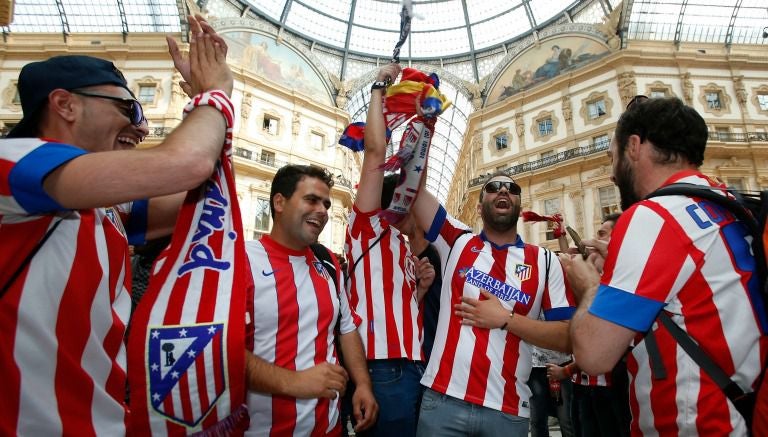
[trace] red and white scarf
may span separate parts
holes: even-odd
[[[128,373],[130,388],[131,420],[128,433],[136,435],[186,435],[202,431],[205,435],[240,434],[248,425],[248,416],[245,404],[246,386],[244,365],[246,344],[247,302],[254,289],[244,245],[244,238],[232,167],[232,133],[234,106],[222,91],[210,91],[196,96],[184,109],[185,116],[198,106],[206,105],[218,108],[227,120],[226,138],[221,157],[214,173],[200,188],[189,192],[181,209],[171,242],[154,264],[147,291],[140,302],[133,317],[128,347]]]

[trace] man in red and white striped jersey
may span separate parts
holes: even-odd
[[[556,257],[535,246],[524,244],[517,233],[516,225],[520,210],[520,187],[506,174],[492,176],[484,187],[478,210],[483,218],[483,232],[478,235],[470,233],[468,227],[450,218],[432,194],[422,188],[413,206],[412,213],[418,225],[427,230],[427,239],[434,242],[442,261],[443,285],[437,330],[430,360],[421,383],[427,387],[422,399],[417,435],[429,436],[462,434],[527,436],[530,389],[525,385],[531,366],[530,342],[551,349],[570,351],[567,320],[573,311],[572,300],[567,294],[561,267]],[[386,144],[381,98],[371,98],[370,110],[365,133],[366,147]],[[454,304],[462,302],[464,306],[454,315]],[[547,321],[536,320],[543,309]],[[546,282],[544,271],[550,271]]]
[[[346,293],[341,288],[342,276],[336,257],[330,256],[334,263],[332,272],[315,254],[312,247],[328,220],[332,179],[325,169],[310,166],[288,165],[278,170],[273,180],[270,195],[270,210],[274,223],[270,234],[246,244],[255,285],[254,300],[254,338],[253,355],[248,356],[250,435],[308,436],[341,435],[341,424],[339,420],[339,394],[343,395],[349,376],[357,386],[352,398],[353,412],[357,421],[357,430],[363,431],[374,423],[378,408],[372,392],[361,342],[356,329],[359,319],[350,308]],[[337,326],[339,344],[344,360],[344,368],[340,365],[335,345]],[[315,250],[329,251],[319,244]]]
[[[747,229],[727,211],[709,202],[685,196],[664,196],[641,200],[661,186],[676,182],[726,188],[697,171],[703,160],[708,134],[706,124],[700,115],[677,98],[662,98],[633,103],[620,118],[609,151],[613,164],[613,178],[619,189],[624,212],[613,230],[601,277],[591,263],[563,256],[569,279],[582,297],[571,327],[575,358],[580,368],[591,374],[609,372],[634,339],[636,344],[626,363],[631,376],[630,405],[633,419],[631,427],[632,435],[746,435],[745,420],[709,376],[682,349],[663,325],[654,323],[662,310],[666,312],[672,322],[684,330],[715,363],[746,392],[752,391],[766,358],[765,320],[753,306],[762,305],[754,260],[746,240]],[[652,329],[661,363],[650,364],[648,340],[642,335]],[[660,378],[663,367],[667,377]]]
[[[152,149],[121,150],[126,128],[134,126],[140,135],[144,119],[141,106],[134,98],[121,72],[109,61],[86,56],[61,56],[26,65],[21,72],[18,85],[24,117],[0,145],[0,333],[0,372],[3,376],[3,394],[0,398],[0,435],[124,435],[129,414],[125,404],[125,348],[123,336],[130,310],[130,271],[126,233],[118,214],[109,214],[107,207],[131,201],[167,195],[194,188],[209,177],[220,153],[225,133],[225,118],[213,107],[196,108],[162,144]],[[191,89],[198,90],[221,89],[230,94],[233,80],[223,56],[213,56],[221,51],[209,37],[190,52],[194,55],[206,53],[192,63]],[[154,201],[133,203],[131,218],[140,221],[136,235],[152,237],[168,231],[163,226],[176,211],[167,211]],[[192,19],[191,28],[202,35],[203,29]]]
[[[419,260],[413,256],[405,236],[415,232],[415,224],[411,213],[394,225],[378,215],[390,204],[398,179],[397,173],[385,177],[381,167],[385,163],[386,143],[366,130],[364,156],[359,184],[347,231],[345,249],[350,269],[347,287],[352,305],[362,321],[358,330],[362,339],[375,394],[380,410],[378,422],[365,436],[392,436],[410,437],[415,435],[422,388],[420,381],[424,368],[422,346],[422,321],[419,309],[419,303],[434,279],[434,269],[426,258]],[[371,99],[379,103],[369,106],[367,122],[384,119],[381,103],[386,90],[385,83],[394,81],[400,73],[400,66],[394,63],[381,68],[371,91]]]

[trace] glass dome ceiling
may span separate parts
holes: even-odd
[[[768,5],[765,0],[628,0],[618,0],[413,0],[412,32],[401,51],[403,65],[416,61],[425,72],[434,67],[441,69],[442,91],[455,103],[440,119],[432,145],[427,186],[441,200],[445,200],[461,147],[468,118],[473,110],[467,88],[479,84],[520,40],[549,26],[568,23],[599,24],[617,7],[624,12],[619,25],[624,45],[630,40],[655,40],[731,44],[768,44],[762,34],[768,23]],[[350,93],[346,108],[353,122],[364,120],[370,95],[368,88],[373,71],[388,60],[398,39],[401,2],[397,0],[195,0],[196,5],[218,18],[243,17],[270,22],[276,33],[291,35],[316,57],[328,72],[343,81],[358,84]],[[185,0],[15,0],[14,23],[1,28],[2,32],[56,32],[66,36],[75,32],[118,32],[125,36],[132,32],[185,33],[185,17],[188,12]],[[400,136],[395,132],[392,147],[397,147]]]
[[[484,49],[515,38],[545,24],[579,1],[569,0],[511,0],[499,1],[477,0],[414,0],[412,30],[410,38],[400,55],[404,58],[424,58],[447,57],[465,54]],[[398,40],[401,2],[396,0],[337,0],[325,1],[303,0],[260,0],[249,2],[254,9],[263,13],[267,19],[283,24],[287,28],[313,40],[354,53],[386,57],[391,55],[394,43]]]

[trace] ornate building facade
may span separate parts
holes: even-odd
[[[618,50],[605,41],[605,52],[589,64],[575,69],[565,68],[547,81],[532,81],[526,86],[515,90],[515,74],[526,67],[526,54],[548,49],[559,41],[600,40],[589,32],[566,32],[559,37],[525,48],[497,72],[499,78],[486,89],[486,105],[470,116],[458,167],[451,188],[446,208],[464,222],[478,226],[480,222],[476,206],[484,179],[495,171],[505,171],[521,185],[523,209],[545,214],[562,213],[566,222],[585,237],[594,237],[603,215],[620,211],[618,190],[611,181],[610,161],[606,153],[618,119],[630,99],[636,95],[679,97],[704,117],[710,131],[703,172],[720,179],[734,188],[756,190],[768,188],[768,57],[760,46],[752,45],[691,44],[675,45],[668,42],[630,41],[626,48]],[[547,224],[527,223],[519,228],[526,241],[556,249],[557,245]]]

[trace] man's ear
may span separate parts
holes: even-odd
[[[280,193],[276,193],[273,199],[273,204],[275,213],[281,213],[284,209],[286,201],[286,198]]]
[[[69,122],[73,122],[77,117],[77,108],[79,104],[72,93],[63,89],[55,89],[48,95],[48,104],[49,112],[55,113],[61,118]]]
[[[633,134],[628,137],[627,146],[625,152],[630,160],[636,161],[640,158],[642,150],[642,142],[639,135]]]

